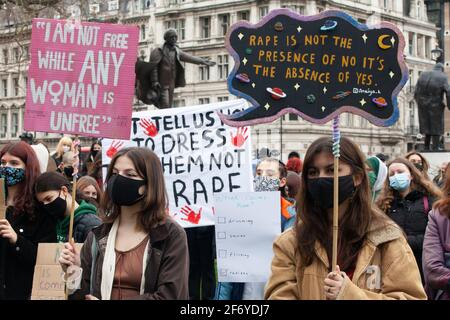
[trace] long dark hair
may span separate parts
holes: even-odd
[[[150,150],[146,148],[131,147],[119,150],[111,161],[107,171],[106,184],[112,175],[115,164],[118,158],[125,156],[129,158],[133,163],[138,174],[146,180],[146,193],[144,198],[139,202],[141,205],[141,210],[139,213],[139,221],[141,226],[145,231],[149,232],[151,228],[167,218],[168,199],[165,184],[164,176],[161,164],[159,158]],[[120,214],[120,206],[115,205],[107,192],[105,192],[102,200],[101,207],[105,216],[105,222],[109,223],[113,223]]]
[[[350,166],[352,170],[352,175],[360,177],[361,183],[357,186],[347,209],[340,219],[339,223],[338,252],[338,263],[342,270],[346,270],[354,265],[372,222],[377,218],[385,220],[387,225],[389,219],[372,206],[371,194],[365,167],[365,158],[356,144],[347,138],[343,137],[340,143],[340,161]],[[313,200],[308,191],[307,185],[308,179],[308,171],[313,165],[316,156],[323,152],[332,155],[332,139],[325,137],[315,140],[309,147],[304,158],[302,180],[298,198],[296,232],[298,249],[300,253],[302,266],[308,266],[313,262],[315,255],[315,246],[316,240],[327,252],[329,260],[331,262],[332,244],[332,220],[329,216],[327,210],[315,205]]]
[[[36,194],[38,193],[50,191],[59,191],[63,186],[67,188],[69,193],[72,195],[72,185],[68,179],[62,174],[58,172],[45,172],[36,179],[35,187],[34,189]],[[82,200],[88,202],[88,199],[82,193],[77,190],[75,199],[79,204]]]
[[[440,197],[441,191],[434,185],[432,181],[423,175],[414,165],[414,164],[405,158],[398,158],[389,162],[387,166],[389,170],[389,168],[392,164],[397,163],[404,164],[408,169],[410,173],[412,178],[411,185],[411,190],[417,190],[423,193],[424,195],[434,197]],[[390,182],[388,177],[385,182],[384,186],[377,200],[377,204],[387,215],[389,212],[394,198],[398,195],[398,191],[397,191],[390,187]]]
[[[36,154],[28,143],[21,141],[14,143],[10,143],[4,146],[0,153],[0,160],[6,153],[19,158],[25,163],[25,178],[21,185],[23,185],[21,192],[19,192],[14,200],[14,206],[13,217],[23,213],[28,214],[30,218],[34,217],[35,206],[33,189],[36,178],[40,175],[40,166]]]
[[[450,220],[450,164],[447,164],[446,170],[445,171],[443,175],[444,186],[442,190],[442,195],[440,199],[433,205],[433,208],[437,208],[441,214],[447,216]]]
[[[422,162],[422,168],[423,168],[421,172],[425,178],[429,179],[428,172],[430,166],[427,160],[423,155],[416,151],[411,151],[405,155],[405,158],[409,161],[410,161],[409,159],[412,155],[416,155],[420,157]]]

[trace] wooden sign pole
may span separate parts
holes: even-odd
[[[68,240],[74,249],[75,248],[74,243],[73,236],[73,232],[74,216],[76,196],[77,184],[77,179],[79,163],[79,154],[78,147],[80,143],[80,142],[77,135],[75,139],[72,144],[74,152],[74,159],[73,168],[74,168],[72,184],[72,199],[70,216],[69,229]],[[66,291],[65,289],[66,296],[66,300],[68,300],[68,289],[66,284]],[[67,272],[65,276],[66,278],[67,281]]]
[[[334,180],[333,207],[333,225],[332,260],[332,272],[336,271],[338,248],[338,243],[339,221],[339,168],[340,146],[340,137],[339,120],[339,116],[336,116],[333,121],[333,145],[332,149],[334,157],[334,175],[333,182]]]

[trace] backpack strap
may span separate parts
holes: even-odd
[[[429,201],[427,196],[423,196],[423,202],[425,214],[428,215],[429,211]]]
[[[93,235],[93,238],[91,248],[91,253],[92,261],[91,265],[90,284],[90,294],[93,295],[93,290],[94,274],[96,261],[98,249],[97,247],[95,235]]]

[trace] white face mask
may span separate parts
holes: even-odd
[[[70,151],[70,147],[68,146],[63,146],[63,152],[66,153]]]

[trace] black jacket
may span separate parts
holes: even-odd
[[[75,242],[80,243],[84,243],[90,231],[94,228],[102,224],[102,223],[101,219],[97,216],[93,214],[85,214],[78,216],[74,221],[74,225],[73,236],[75,240]]]
[[[15,245],[11,245],[7,239],[0,238],[0,300],[9,299],[20,300],[29,299],[31,295],[33,276],[37,253],[38,243],[56,243],[55,221],[48,215],[37,212],[34,220],[30,221],[28,215],[22,214],[13,218],[13,207],[8,207],[6,211],[6,217],[17,234],[18,237]]]
[[[433,199],[430,197],[426,197],[421,191],[411,191],[403,200],[397,192],[394,195],[395,197],[391,205],[389,216],[402,228],[406,235],[409,244],[414,254],[421,273],[422,275],[422,253],[424,236],[428,221],[428,213],[425,208],[426,204],[425,196],[428,201],[428,211],[431,210]]]

